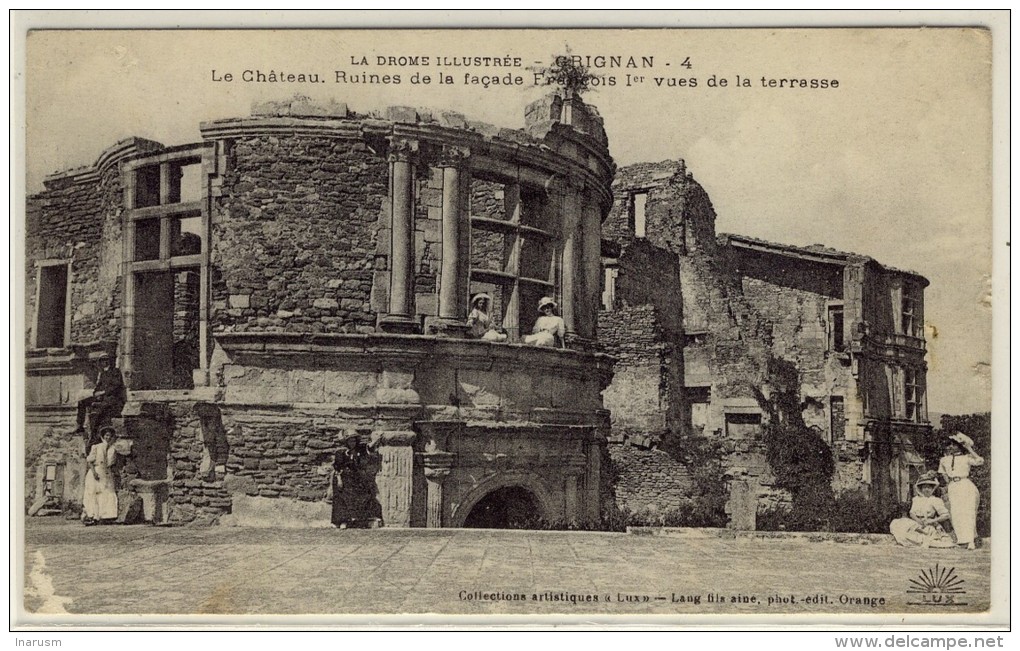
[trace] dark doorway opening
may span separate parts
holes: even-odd
[[[523,529],[540,528],[542,521],[542,512],[536,497],[527,489],[517,486],[511,486],[498,489],[486,495],[472,509],[464,523],[464,528]]]

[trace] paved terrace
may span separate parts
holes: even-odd
[[[726,538],[713,535],[651,536],[602,533],[472,530],[377,530],[205,528],[158,528],[147,526],[89,526],[54,518],[29,518],[25,535],[26,611],[95,614],[350,614],[380,613],[509,614],[629,614],[932,613],[947,616],[989,608],[990,553],[987,548],[976,551],[903,549],[887,542],[866,544],[785,538]],[[944,580],[963,579],[954,606],[919,606],[908,603],[945,597],[945,593],[910,594],[911,581],[937,566]]]

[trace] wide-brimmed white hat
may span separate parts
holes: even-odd
[[[473,306],[481,299],[487,300],[491,305],[492,299],[490,295],[486,293],[479,293],[474,296],[471,301],[471,305]]]
[[[919,487],[923,485],[931,485],[937,487],[940,485],[937,475],[934,471],[927,471],[921,474],[915,483],[915,487]]]
[[[966,448],[970,448],[973,447],[973,441],[970,437],[965,434],[961,432],[955,432],[949,439],[961,445]]]
[[[539,300],[538,305],[538,310],[541,311],[545,306],[550,305],[555,309],[557,307],[557,303],[550,297],[544,297]]]

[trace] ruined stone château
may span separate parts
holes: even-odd
[[[634,509],[675,506],[691,487],[683,481],[663,481],[663,477],[683,477],[686,472],[665,452],[679,433],[723,437],[729,449],[725,463],[732,479],[748,483],[755,494],[768,499],[774,479],[757,436],[769,411],[768,398],[784,393],[796,405],[805,426],[815,431],[832,449],[836,468],[834,490],[859,489],[904,500],[924,464],[914,450],[914,442],[930,432],[925,395],[924,289],[929,282],[917,274],[885,266],[867,257],[817,246],[793,247],[736,235],[716,234],[714,209],[707,194],[679,160],[620,168],[614,183],[614,206],[603,226],[605,287],[599,321],[600,340],[617,361],[613,383],[603,396],[612,416],[614,461],[623,468],[618,498]]]
[[[147,520],[206,523],[251,517],[268,508],[279,518],[329,525],[329,468],[335,451],[351,438],[370,443],[376,515],[385,526],[507,525],[508,514],[527,514],[533,521],[594,523],[611,501],[607,458],[616,463],[616,501],[633,509],[674,507],[691,489],[669,446],[682,435],[724,436],[732,442],[727,474],[766,497],[772,480],[755,437],[763,419],[762,395],[783,390],[796,395],[805,421],[829,443],[837,461],[837,488],[869,487],[902,495],[919,463],[910,441],[929,430],[924,402],[923,278],[859,256],[817,247],[797,248],[717,233],[709,197],[678,162],[636,165],[616,172],[599,114],[578,99],[552,95],[527,106],[524,129],[499,129],[449,112],[428,113],[398,106],[378,115],[355,115],[344,105],[303,100],[257,105],[251,117],[202,123],[199,143],[172,147],[134,137],[106,149],[93,166],[52,175],[27,206],[27,489],[30,500],[45,494],[65,503],[81,501],[81,439],[72,435],[75,403],[93,387],[102,359],[116,354],[130,393],[119,427],[131,453],[122,469],[123,490],[141,496]],[[543,295],[557,300],[567,331],[564,349],[524,346]],[[483,291],[493,298],[492,314],[509,335],[506,344],[465,337],[469,297]]]

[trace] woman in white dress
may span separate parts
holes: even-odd
[[[565,325],[563,319],[555,314],[556,303],[551,297],[544,297],[539,301],[538,308],[540,314],[533,328],[533,334],[525,336],[524,343],[528,345],[547,347],[565,347]]]
[[[939,484],[935,471],[929,471],[921,475],[915,484],[915,496],[912,500],[909,517],[894,519],[890,525],[890,531],[900,545],[939,548],[950,548],[956,545],[945,531],[942,524],[950,519],[950,514],[942,499],[933,495]]]
[[[507,335],[498,328],[492,321],[488,311],[492,301],[488,294],[480,293],[473,298],[471,303],[472,309],[469,314],[467,324],[469,328],[469,335],[474,338],[482,339],[487,341],[502,342],[507,340]]]
[[[107,426],[100,429],[101,442],[93,445],[87,457],[84,487],[82,521],[86,526],[100,522],[114,521],[118,515],[118,503],[112,466],[116,460],[117,453],[114,447],[116,432],[113,427]]]
[[[951,441],[947,449],[947,453],[940,461],[938,472],[942,475],[947,483],[947,490],[951,520],[957,544],[966,546],[970,550],[975,549],[976,527],[976,519],[979,500],[979,491],[969,477],[971,467],[983,465],[984,461],[973,449],[973,441],[963,433],[957,432],[950,437]]]

